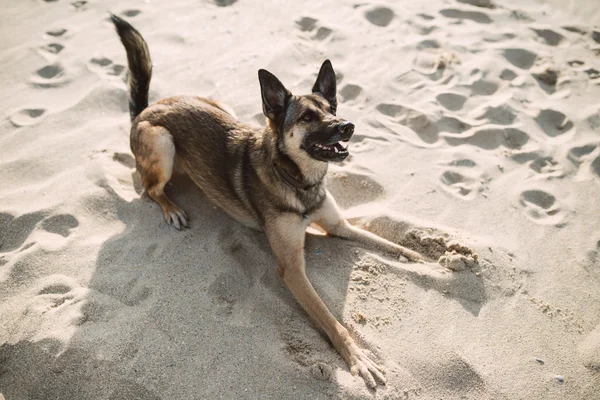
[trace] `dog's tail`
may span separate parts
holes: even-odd
[[[128,62],[128,73],[129,105],[130,115],[132,122],[148,105],[148,98],[149,86],[152,74],[152,64],[149,51],[146,43],[141,34],[126,21],[116,16],[111,14],[111,18],[115,26],[122,43],[126,50]]]

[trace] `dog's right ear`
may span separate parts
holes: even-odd
[[[258,73],[260,83],[263,108],[263,114],[278,126],[279,126],[284,115],[289,98],[291,94],[278,79],[273,74],[261,68]]]

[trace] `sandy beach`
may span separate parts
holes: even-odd
[[[140,1],[2,0],[0,36],[0,400],[101,399],[411,399],[600,400],[600,8],[595,1],[426,0],[421,2],[370,0],[360,2],[208,0]],[[190,216],[191,228],[179,232],[165,223],[158,206],[141,193],[130,147],[125,52],[109,19],[109,11],[129,21],[147,39],[154,65],[149,100],[183,94],[212,98],[228,104],[241,120],[264,127],[257,70],[263,68],[273,73],[295,94],[309,93],[323,60],[330,59],[337,74],[338,114],[357,125],[346,161],[329,166],[328,187],[351,222],[395,242],[425,253],[440,262],[423,265],[409,263],[354,243],[309,232],[306,242],[307,274],[326,304],[385,370],[387,384],[370,391],[360,377],[354,376],[324,335],[317,331],[275,272],[275,261],[264,234],[242,226],[208,201],[187,177],[176,178],[166,191]],[[457,243],[473,251],[478,262],[453,262],[452,246]]]

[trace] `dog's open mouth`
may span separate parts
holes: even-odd
[[[310,148],[313,157],[322,161],[341,161],[345,159],[349,154],[348,149],[348,140],[344,140],[333,144],[313,143]]]

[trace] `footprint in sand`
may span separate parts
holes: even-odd
[[[514,128],[484,128],[476,131],[468,136],[460,135],[444,135],[444,138],[449,145],[454,146],[465,144],[471,145],[486,150],[493,150],[502,146],[508,149],[520,149],[526,145],[530,139],[529,135],[521,130]]]
[[[12,251],[19,248],[27,239],[31,234],[38,223],[48,214],[42,211],[23,215],[16,218],[10,214],[4,213],[0,213],[0,253]]]
[[[469,171],[477,164],[473,163],[473,167],[461,168],[460,169],[456,168],[451,170],[444,171],[440,177],[439,180],[442,189],[454,196],[464,200],[470,200],[475,198],[483,189],[478,176],[479,174],[474,171]]]
[[[510,17],[518,21],[530,22],[535,20],[530,15],[525,12],[518,10],[512,10],[510,13]]]
[[[461,20],[470,20],[479,23],[488,24],[492,22],[492,19],[487,15],[481,12],[471,11],[467,11],[456,9],[443,9],[438,12],[444,16],[448,18],[456,19]]]
[[[436,121],[436,124],[440,132],[445,132],[455,134],[461,134],[467,130],[471,129],[471,125],[455,117],[443,116]]]
[[[600,178],[600,156],[596,158],[591,164],[592,171],[596,174],[596,176]]]
[[[123,290],[121,294],[123,296],[121,300],[123,303],[129,306],[136,306],[138,305],[150,297],[152,293],[152,289],[142,283],[138,277],[132,279],[124,285]]]
[[[42,289],[38,292],[38,295],[53,294],[65,294],[71,291],[72,289],[71,285],[61,283],[57,283],[55,284],[49,284]]]
[[[112,159],[117,162],[128,168],[135,168],[136,164],[134,157],[127,153],[114,152]]]
[[[403,105],[382,103],[376,106],[376,110],[388,118],[390,122],[405,126],[417,134],[418,138],[423,142],[427,144],[432,144],[437,142],[441,133],[444,132],[454,134],[459,134],[470,129],[471,125],[466,122],[454,117],[445,116],[434,118],[427,116],[424,112]]]
[[[572,67],[577,68],[582,66],[586,63],[584,61],[578,60],[570,60],[572,61],[568,61],[567,64]]]
[[[394,104],[387,104],[383,103],[376,106],[376,110],[385,116],[389,117],[393,123],[397,123],[407,127],[416,133],[423,142],[430,144],[437,142],[439,135],[439,131],[435,123],[432,122],[426,114],[418,110],[405,106]]]
[[[459,63],[460,61],[455,53],[438,48],[424,48],[423,51],[419,52],[414,59],[413,64],[413,69],[433,81],[439,81],[443,78],[445,79],[441,83],[447,83],[453,76],[449,68],[451,65]]]
[[[503,50],[503,55],[506,59],[509,62],[516,67],[522,69],[526,70],[532,67],[537,58],[537,54],[527,50],[518,48],[512,48]]]
[[[488,80],[481,79],[474,82],[471,86],[472,94],[477,95],[484,96],[488,96],[492,95],[498,90],[499,86],[498,84],[492,81]]]
[[[589,69],[584,70],[584,74],[585,72],[591,80],[595,80],[600,78],[600,71],[597,70],[593,68],[589,68]]]
[[[482,8],[495,9],[496,5],[490,0],[456,0],[460,3],[468,4],[474,6]]]
[[[62,85],[69,81],[69,80],[62,65],[58,63],[54,63],[41,68],[29,79],[34,85],[45,88],[53,87],[57,87]]]
[[[322,26],[317,26],[318,20],[310,17],[303,17],[296,21],[296,24],[300,31],[305,32],[314,32],[312,39],[319,40],[323,40],[329,37],[333,33],[332,29]]]
[[[422,49],[437,49],[441,48],[441,46],[440,42],[434,39],[427,39],[422,41],[417,45],[417,49],[421,50]]]
[[[516,35],[512,33],[503,32],[486,32],[483,37],[482,37],[485,42],[493,43],[497,43],[502,42],[513,39],[517,36]]]
[[[445,108],[450,111],[458,111],[462,109],[467,99],[467,97],[463,95],[457,93],[453,93],[447,92],[449,93],[441,93],[436,96],[436,100]]]
[[[584,35],[588,33],[587,29],[580,26],[563,26],[562,28],[570,32],[576,33],[582,35]]]
[[[347,208],[373,201],[384,195],[385,191],[381,184],[368,174],[355,172],[343,172],[339,171],[331,174],[328,180],[328,188],[334,195],[340,207]]]
[[[353,84],[347,84],[341,88],[339,92],[339,94],[341,97],[341,102],[345,102],[352,101],[358,98],[363,92],[363,90],[361,86]]]
[[[103,57],[99,58],[92,58],[89,62],[89,67],[92,71],[103,74],[107,75],[118,76],[125,70],[125,66],[118,64],[114,64],[111,59],[106,58]]]
[[[513,71],[509,69],[504,69],[501,73],[499,77],[500,77],[500,79],[507,81],[511,81],[515,79],[518,75]]]
[[[551,46],[557,46],[565,39],[564,36],[552,30],[548,29],[539,29],[531,28],[540,38],[544,40],[545,43]]]
[[[224,7],[231,6],[237,2],[237,0],[215,0],[215,4],[220,7]]]
[[[366,11],[363,16],[372,24],[381,27],[386,27],[391,23],[395,16],[394,11],[386,7],[376,7]]]
[[[319,27],[317,30],[317,31],[314,36],[314,39],[319,40],[323,40],[329,37],[333,32],[334,31],[329,28],[325,27]]]
[[[542,65],[539,65],[531,69],[531,73],[538,83],[541,89],[545,91],[550,94],[554,93],[556,90],[556,85],[558,82],[559,77],[561,73],[556,67],[551,64],[546,64]]]
[[[88,3],[88,1],[83,0],[79,0],[71,3],[71,7],[75,10],[77,11],[81,11],[87,8],[86,6]]]
[[[539,157],[530,164],[530,168],[540,175],[544,175],[548,177],[563,177],[565,174],[562,165],[555,160],[551,157]]]
[[[41,51],[52,54],[59,54],[65,47],[64,45],[57,43],[52,43],[41,46],[40,49]]]
[[[77,291],[80,287],[73,278],[63,275],[56,274],[42,278],[37,284],[38,288],[36,298],[32,300],[38,305],[36,306],[47,310],[51,309],[55,309],[66,304],[74,304],[70,302],[81,295],[81,291]]]
[[[596,149],[597,145],[595,144],[588,144],[581,146],[577,146],[570,149],[567,155],[567,158],[576,165],[580,164]]]
[[[421,13],[420,12],[417,16],[427,21],[430,21],[434,19],[435,17],[428,14]]]
[[[464,200],[470,200],[475,198],[480,193],[484,191],[485,175],[483,169],[479,167],[477,163],[470,159],[457,159],[443,165],[445,169],[439,179],[439,183],[442,189],[454,196]]]
[[[476,119],[485,121],[488,123],[503,125],[508,125],[513,124],[517,117],[517,114],[513,108],[506,104],[501,104],[497,106],[488,106],[481,110],[480,108],[480,112]]]
[[[544,132],[544,133],[550,137],[555,137],[560,136],[572,130],[574,126],[572,122],[566,116],[566,115],[558,111],[551,109],[542,109],[535,118],[536,122]]]
[[[521,193],[519,200],[525,214],[532,221],[540,224],[559,225],[562,223],[563,217],[563,212],[554,195],[541,190],[529,190]]]
[[[73,215],[67,214],[60,214],[58,215],[52,216],[44,220],[41,224],[41,228],[48,232],[60,235],[64,237],[68,237],[71,233],[71,230],[79,226],[79,222]]]
[[[0,253],[8,252],[20,248],[27,239],[38,226],[45,231],[67,237],[70,235],[72,229],[76,228],[79,224],[78,220],[73,216],[69,214],[61,214],[47,217],[48,213],[44,211],[40,211],[35,213],[22,215],[16,218],[9,214],[5,213],[0,213]],[[33,245],[33,243],[29,243],[19,250],[22,251]]]
[[[61,28],[57,28],[47,31],[46,30],[46,34],[53,37],[60,37],[64,36],[67,33],[67,29]]]
[[[132,18],[140,14],[141,12],[141,10],[135,9],[131,9],[129,10],[123,11],[121,14],[127,17]]]
[[[42,108],[30,108],[21,110],[14,114],[9,118],[12,124],[17,127],[29,126],[38,123],[42,118],[46,112],[46,110]]]
[[[296,24],[300,30],[304,32],[308,32],[312,31],[316,28],[316,24],[319,20],[309,17],[303,17],[296,21]]]

